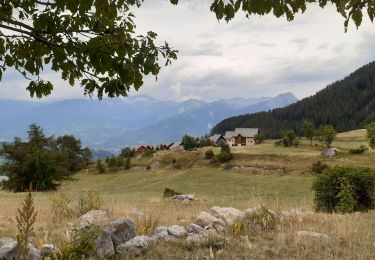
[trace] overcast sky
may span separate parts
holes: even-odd
[[[151,77],[146,79],[145,84],[137,94],[145,94],[160,99],[170,99],[179,100],[194,98],[212,101],[220,98],[273,96],[286,92],[293,92],[299,99],[308,96],[323,88],[328,84],[342,78],[361,66],[375,59],[375,26],[365,19],[363,24],[358,30],[351,23],[348,33],[344,33],[343,19],[333,7],[322,9],[313,5],[305,14],[297,16],[295,21],[291,22],[271,16],[245,18],[242,14],[228,24],[217,21],[214,14],[209,11],[210,0],[182,0],[179,6],[172,6],[168,0],[145,0],[144,6],[135,10],[137,29],[141,34],[151,30],[158,33],[160,40],[165,40],[179,51],[179,59],[169,67],[162,70],[157,82]],[[15,73],[6,73],[0,84],[0,99],[29,99],[26,89],[27,82],[23,80]],[[57,87],[48,100],[75,98],[81,98],[83,91],[78,87],[71,88],[68,84],[60,79],[58,74],[49,73],[44,78],[51,80]]]

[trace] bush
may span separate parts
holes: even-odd
[[[211,150],[207,150],[205,154],[205,159],[212,159],[214,156],[214,152],[210,149]]]
[[[319,174],[328,169],[329,168],[327,164],[324,164],[320,161],[313,163],[311,167],[311,171],[315,173],[319,173]]]
[[[353,155],[362,154],[369,149],[367,148],[369,147],[367,147],[363,145],[362,145],[358,148],[350,149],[349,152],[352,156]]]
[[[366,211],[374,208],[375,204],[375,171],[369,168],[359,167],[337,167],[325,171],[325,174],[319,175],[317,179],[313,185],[313,189],[315,193],[315,200],[314,198],[315,206],[317,211],[332,212],[336,211],[346,213],[357,211]]]
[[[96,169],[99,174],[104,174],[106,171],[105,166],[103,164],[101,159],[98,159],[96,165]]]
[[[66,194],[60,193],[58,193],[51,197],[51,205],[53,214],[52,217],[54,222],[60,222],[65,219],[71,219],[77,217],[77,215],[73,207],[72,206],[72,199],[68,198]]]
[[[299,142],[297,138],[296,137],[295,133],[292,131],[286,131],[282,133],[282,139],[281,141],[284,146],[285,147],[289,147],[293,146],[297,147],[299,144]]]
[[[163,197],[166,198],[173,197],[175,195],[181,195],[181,193],[169,188],[165,188],[164,192],[163,193]]]
[[[233,158],[233,154],[231,152],[230,148],[228,144],[225,144],[221,145],[221,150],[219,154],[217,156],[217,160],[221,163],[226,163],[232,160]]]
[[[88,190],[82,194],[81,195],[79,199],[78,208],[78,215],[80,216],[92,210],[97,210],[101,208],[102,206],[103,201],[102,200],[101,195],[98,191],[92,190]]]
[[[256,144],[262,144],[266,138],[266,137],[263,133],[259,133],[254,136],[254,140]]]

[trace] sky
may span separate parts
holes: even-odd
[[[158,33],[160,42],[166,41],[179,51],[178,58],[171,66],[163,68],[156,81],[154,77],[146,77],[144,85],[139,92],[132,91],[130,95],[145,95],[164,100],[185,100],[191,98],[213,101],[223,98],[275,96],[282,93],[291,92],[299,99],[312,95],[329,84],[344,77],[363,65],[375,60],[375,26],[366,18],[358,30],[351,22],[348,33],[344,33],[344,20],[331,5],[323,9],[311,4],[305,14],[297,15],[295,21],[289,22],[284,18],[278,19],[271,15],[246,18],[242,13],[229,23],[217,21],[215,16],[209,9],[211,0],[181,0],[178,6],[171,5],[168,0],[146,0],[140,9],[134,9],[138,33],[144,33],[151,30]],[[0,84],[0,99],[30,99],[29,94],[25,89],[28,83],[14,72],[8,70]],[[70,87],[68,83],[60,79],[60,75],[46,70],[44,78],[52,81],[55,86],[53,94],[45,100],[59,100],[83,97],[83,90],[79,86]]]

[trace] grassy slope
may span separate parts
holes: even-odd
[[[65,183],[60,191],[76,200],[84,189],[95,189],[103,195],[105,207],[109,208],[117,216],[129,216],[137,221],[139,226],[150,225],[150,218],[155,225],[168,224],[188,225],[201,210],[207,211],[212,205],[231,206],[242,209],[263,204],[275,210],[283,210],[302,207],[309,210],[313,209],[313,195],[310,188],[314,178],[311,174],[281,174],[273,173],[257,174],[209,167],[202,156],[207,148],[192,152],[183,152],[179,153],[161,152],[150,158],[140,158],[132,163],[136,165],[145,165],[157,161],[162,163],[162,169],[142,172],[132,171],[101,175],[94,174],[94,169],[90,169],[88,174],[81,173],[75,176],[75,181]],[[311,259],[340,258],[340,253],[344,258],[367,259],[375,252],[375,246],[370,242],[375,240],[375,212],[365,214],[345,216],[318,214],[299,222],[281,223],[276,233],[255,235],[250,246],[234,239],[230,245],[217,257],[221,259],[250,257],[257,258],[307,258]],[[349,133],[340,134],[334,146],[343,150],[339,158],[325,159],[320,157],[320,147],[310,146],[306,140],[300,148],[291,148],[275,147],[271,141],[263,145],[232,149],[237,156],[232,165],[259,166],[269,168],[285,168],[289,170],[308,170],[312,162],[321,160],[331,165],[363,165],[374,166],[375,152],[371,151],[362,156],[349,156],[348,148],[356,147],[365,142],[363,130]],[[66,223],[72,220],[67,220],[57,224],[53,222],[50,201],[54,193],[35,193],[35,202],[39,214],[37,224],[37,243],[61,241],[65,232]],[[16,225],[14,219],[16,210],[25,195],[0,191],[0,237],[4,235],[14,235]],[[144,257],[153,259],[196,258],[204,258],[210,254],[208,249],[189,251],[178,245],[169,245],[156,248]],[[328,245],[323,241],[296,241],[293,234],[294,230],[310,230],[327,233],[337,239]],[[182,192],[195,194],[198,200],[190,204],[175,203],[162,199],[162,193],[165,186]],[[129,213],[134,207],[146,213],[146,217],[141,219],[136,218]],[[172,158],[176,158],[182,169],[171,169]]]

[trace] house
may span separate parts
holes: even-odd
[[[259,133],[259,129],[257,128],[236,128],[235,131],[227,131],[224,137],[228,145],[233,146],[247,146],[256,144],[254,139],[255,135]]]
[[[173,143],[173,144],[169,149],[169,150],[178,151],[184,150],[184,149],[183,145],[181,141],[177,141]]]
[[[139,145],[135,147],[136,154],[142,154],[152,151],[154,148],[152,146],[148,145],[142,145],[144,144],[140,145]]]
[[[219,134],[214,134],[213,136],[209,137],[209,140],[215,145],[221,144],[220,143],[220,142],[224,142],[225,144],[226,140],[223,135]]]

